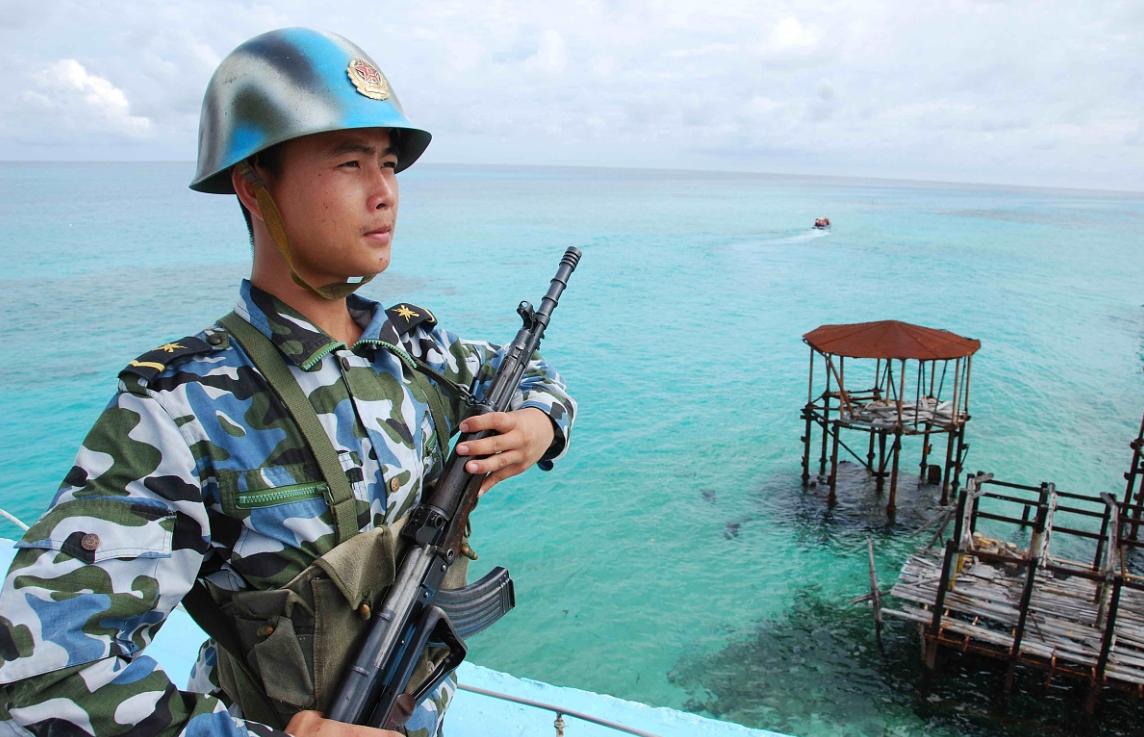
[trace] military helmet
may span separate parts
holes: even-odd
[[[314,133],[350,129],[376,127],[402,130],[397,138],[398,172],[408,167],[421,155],[431,140],[431,134],[410,123],[387,80],[367,54],[349,40],[332,33],[299,28],[270,31],[241,44],[222,61],[209,82],[201,110],[197,170],[190,188],[200,192],[234,194],[229,169],[272,145]]]

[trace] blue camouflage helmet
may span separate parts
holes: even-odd
[[[290,27],[262,34],[241,44],[222,61],[209,82],[204,98],[200,120],[197,170],[190,189],[205,193],[234,194],[229,169],[270,146],[306,135],[328,131],[375,127],[400,129],[397,171],[405,169],[420,157],[432,138],[430,133],[411,124],[387,80],[367,54],[352,42],[333,33]]]

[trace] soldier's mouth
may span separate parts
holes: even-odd
[[[364,237],[376,242],[383,243],[381,242],[387,243],[391,240],[392,232],[392,226],[384,226],[382,227],[371,230],[364,233]]]

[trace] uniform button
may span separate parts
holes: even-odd
[[[395,477],[390,480],[390,489],[394,492],[398,491],[400,487],[400,481]]]
[[[216,346],[220,345],[223,341],[222,336],[216,333],[213,333],[207,337],[207,341],[210,345]]]
[[[345,371],[349,371],[351,368],[351,363],[347,357],[341,357],[341,363],[342,367]]]
[[[100,539],[98,535],[93,533],[88,533],[83,536],[80,543],[82,548],[87,551],[92,552],[98,548],[100,543]]]

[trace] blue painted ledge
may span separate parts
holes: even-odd
[[[608,696],[516,677],[466,662],[457,670],[460,684],[553,705],[663,737],[784,737],[777,733],[749,728],[670,709],[653,707]],[[555,734],[553,712],[513,703],[459,689],[448,714],[444,731],[449,737],[538,737]],[[170,617],[146,652],[158,661],[176,684],[185,684],[199,645],[206,637],[185,612],[178,608]],[[620,737],[624,733],[566,715],[565,737]],[[0,568],[6,572],[14,552],[11,541],[0,538]]]

